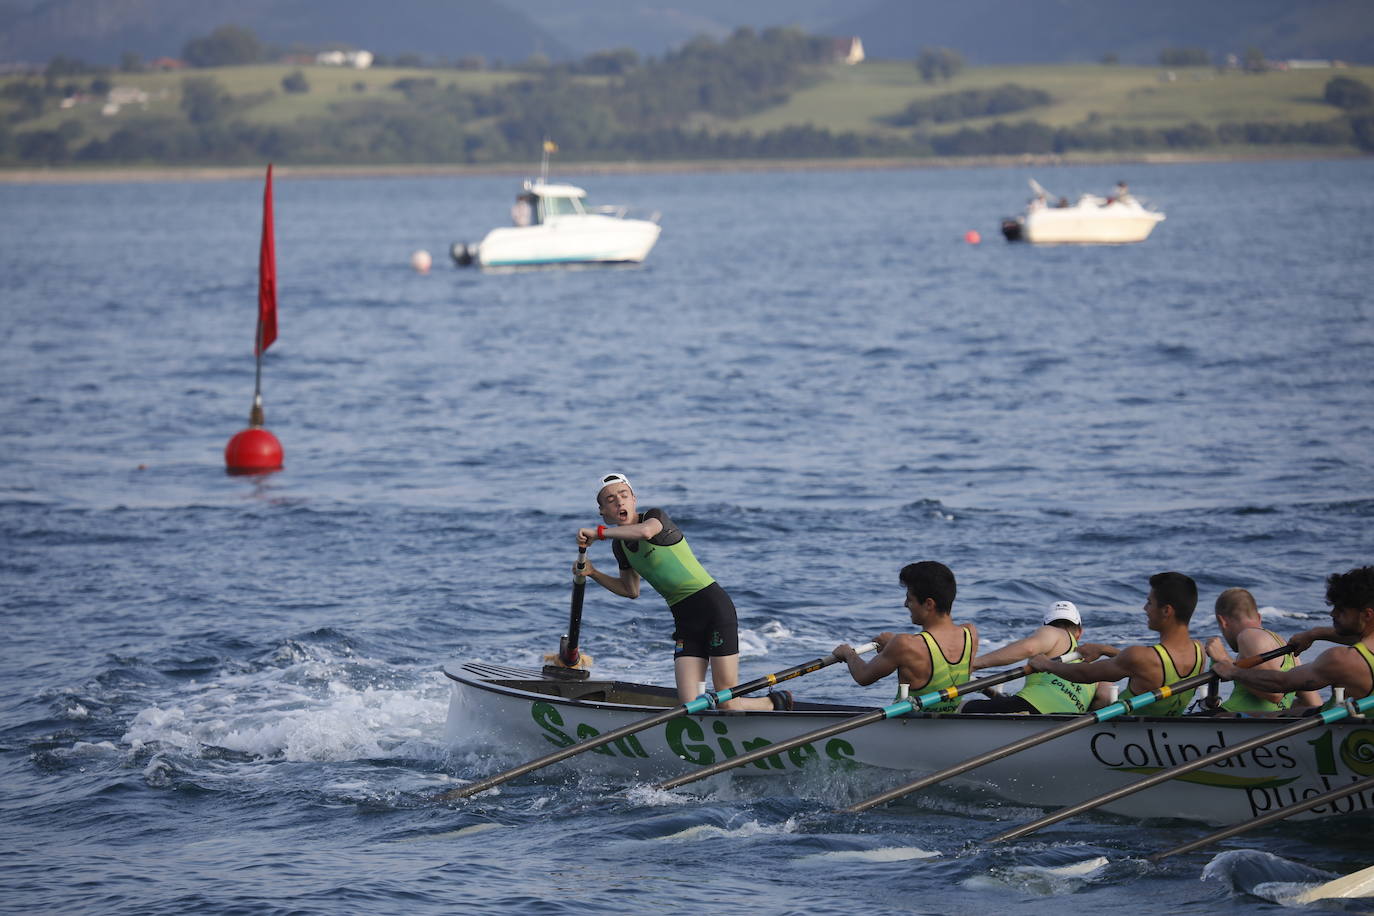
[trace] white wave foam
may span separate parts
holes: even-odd
[[[857,861],[881,863],[906,861],[939,857],[941,852],[921,849],[917,847],[886,847],[867,850],[840,850],[817,853],[799,857],[796,862],[804,862],[825,860],[832,861]]]
[[[226,674],[208,682],[182,687],[175,704],[153,705],[138,713],[121,740],[136,752],[146,747],[169,747],[197,756],[207,747],[222,748],[261,758],[282,758],[294,761],[336,761],[398,756],[441,758],[446,751],[438,735],[446,715],[447,690],[437,685],[408,689],[385,687],[354,687],[342,678],[356,676],[361,663],[357,658],[334,659],[321,650],[286,645],[272,658],[288,665]]]
[[[478,823],[454,830],[400,839],[392,842],[399,844],[413,843],[437,840],[449,840],[463,838],[497,829],[505,829],[507,825],[495,823]]]
[[[1327,612],[1297,611],[1268,606],[1259,609],[1262,620],[1269,620],[1275,618],[1283,618],[1301,620],[1324,618],[1328,616]]]
[[[1107,858],[1098,856],[1081,862],[1055,866],[1022,865],[994,868],[985,874],[973,876],[960,883],[966,888],[978,890],[1005,888],[1041,896],[1058,896],[1073,893],[1096,876],[1098,872],[1109,864]]]
[[[763,835],[782,835],[796,833],[797,826],[795,818],[789,818],[780,824],[766,825],[753,820],[734,828],[727,828],[709,824],[697,825],[676,833],[663,836],[659,840],[682,842],[722,838],[748,838]]]
[[[98,756],[110,753],[117,753],[118,749],[111,741],[92,742],[76,741],[70,749],[70,755],[75,756]]]
[[[626,800],[638,806],[651,807],[683,806],[689,804],[696,804],[698,799],[668,790],[658,789],[651,785],[646,784],[632,787],[625,793]]]
[[[1100,856],[1077,863],[1053,867],[1047,867],[1042,870],[1050,874],[1066,877],[1079,877],[1088,875],[1095,872],[1109,864],[1106,857]]]

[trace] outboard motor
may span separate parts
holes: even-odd
[[[1012,218],[1004,218],[1001,223],[1001,229],[1003,234],[1007,241],[1018,241],[1022,239],[1023,235],[1023,225],[1020,220]]]
[[[462,267],[472,266],[476,259],[476,250],[475,246],[470,246],[466,243],[455,242],[451,247],[450,252],[453,259],[456,265]]]

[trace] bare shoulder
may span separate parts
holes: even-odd
[[[892,657],[905,659],[914,657],[929,658],[929,652],[926,642],[919,634],[900,633],[894,635],[890,642],[883,649],[883,653],[891,653]]]

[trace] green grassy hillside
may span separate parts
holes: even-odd
[[[1374,67],[1354,67],[1337,70],[1274,71],[1256,74],[1202,68],[1171,71],[1154,68],[1094,65],[972,68],[963,71],[947,82],[925,83],[910,62],[877,61],[833,68],[827,80],[794,94],[787,103],[750,117],[723,122],[718,119],[701,119],[702,125],[733,130],[767,131],[802,123],[837,131],[901,134],[909,131],[885,125],[881,118],[895,114],[914,100],[967,89],[989,88],[1008,83],[1049,91],[1055,100],[1052,105],[998,118],[973,119],[931,127],[932,133],[984,126],[992,121],[1030,118],[1053,127],[1068,127],[1091,119],[1099,127],[1164,127],[1184,124],[1259,121],[1294,123],[1327,120],[1339,112],[1323,101],[1323,86],[1336,74],[1374,84]]]
[[[1264,153],[1300,154],[1303,143],[1323,144],[1329,153],[1371,148],[1371,112],[1360,112],[1362,136],[1322,97],[1328,80],[1340,75],[1374,86],[1374,67],[1263,72],[1094,65],[966,68],[946,82],[925,83],[911,61],[873,61],[854,66],[825,66],[779,102],[738,118],[698,111],[682,120],[635,128],[616,120],[628,94],[612,77],[553,74],[547,83],[509,93],[499,89],[537,78],[524,72],[271,65],[62,78],[46,86],[37,78],[0,77],[0,163],[7,165],[141,162],[191,164],[242,162],[270,156],[286,163],[500,163],[537,157],[540,136],[553,135],[569,161],[852,156],[902,157],[1048,151],[1048,140],[1031,136],[1023,147],[988,149],[961,136],[1034,121],[1048,129],[1109,138],[1062,149],[1097,155],[1159,148],[1159,133],[1197,124],[1216,131],[1212,138],[1188,148],[1234,153],[1237,144],[1265,143]],[[918,129],[894,126],[891,119],[915,101],[1008,85],[1048,92],[1051,102],[1006,114],[925,123]],[[213,80],[231,99],[211,124],[188,122],[180,103],[188,79]],[[129,104],[111,114],[104,92],[91,91],[93,79],[147,92],[146,104]],[[1258,139],[1253,125],[1323,125],[1321,137],[1297,129],[1280,138]],[[306,77],[308,92],[285,92],[282,79],[298,70]],[[1157,132],[1144,140],[1110,140],[1117,129]],[[129,138],[151,130],[167,141],[139,146]],[[434,89],[407,94],[400,81],[427,81]],[[81,91],[63,102],[63,88],[69,86]],[[111,141],[98,156],[82,151]]]

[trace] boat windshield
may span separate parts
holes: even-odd
[[[555,216],[580,214],[585,212],[582,202],[578,198],[566,197],[547,196],[541,198],[542,209],[545,216]]]

